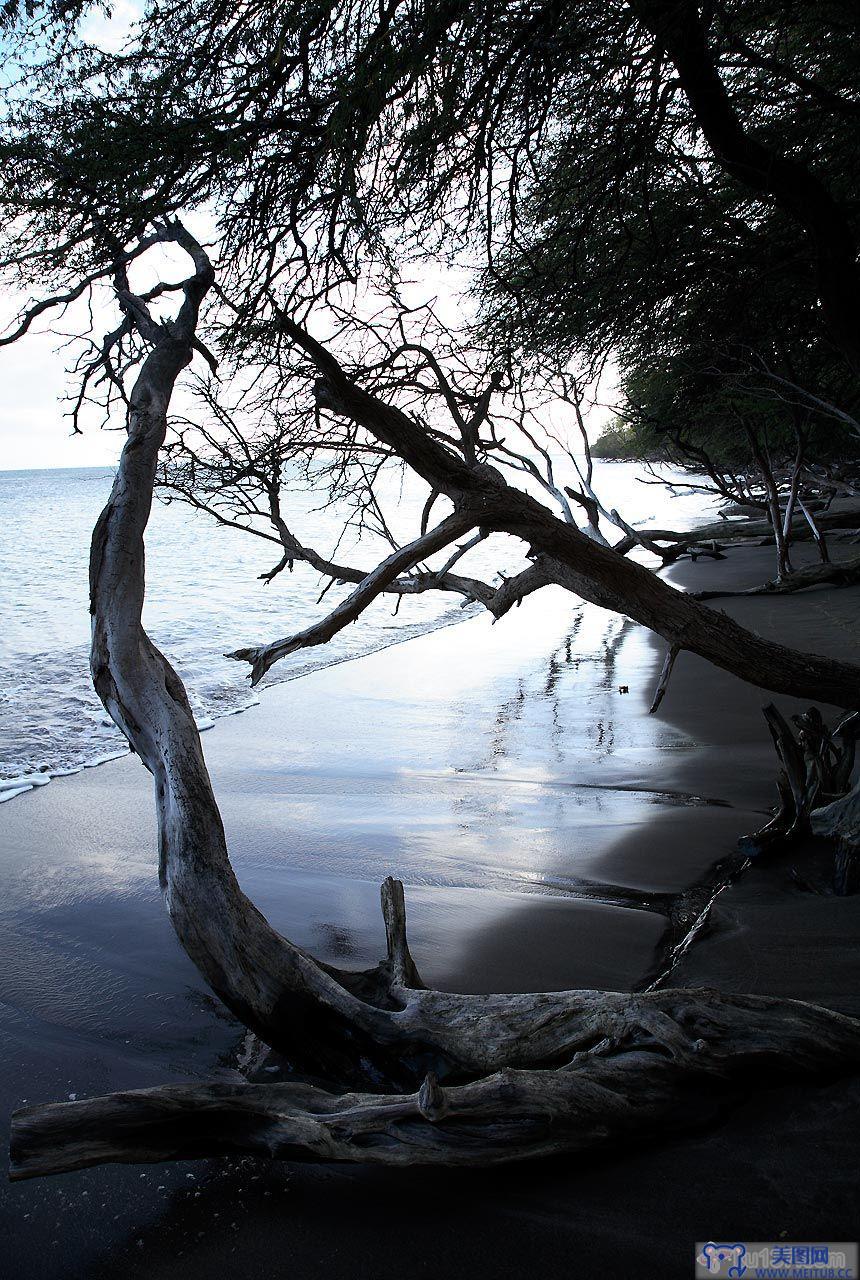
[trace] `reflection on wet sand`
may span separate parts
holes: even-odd
[[[625,641],[637,633],[630,621],[579,607],[561,640],[526,674],[517,677],[514,692],[498,703],[486,754],[469,767],[458,766],[458,775],[481,785],[453,800],[461,835],[467,837],[485,825],[516,822],[512,792],[531,786],[540,793],[531,802],[542,809],[547,828],[557,831],[569,826],[571,806],[576,808],[580,835],[584,826],[596,837],[588,860],[594,865],[605,851],[606,835],[595,830],[595,820],[604,814],[610,827],[618,818],[624,791],[632,797],[638,821],[628,837],[628,861],[634,866],[648,862],[648,846],[656,839],[672,844],[670,824],[661,822],[663,809],[702,807],[730,808],[725,800],[680,790],[661,790],[626,781],[598,781],[603,765],[625,742],[617,743],[616,725],[627,727],[628,718],[618,715],[618,671],[645,687],[635,651],[629,659],[624,653]],[[539,870],[529,871],[522,859],[515,867],[494,866],[495,883],[507,882],[509,891],[550,893],[576,902],[577,921],[568,917],[567,925],[606,937],[609,918],[605,911],[586,923],[586,903],[629,910],[627,934],[622,948],[629,958],[635,951],[643,911],[661,917],[662,927],[648,944],[655,950],[632,985],[646,985],[658,974],[667,975],[674,956],[681,954],[707,903],[743,861],[725,853],[733,847],[735,815],[730,821],[732,834],[724,843],[722,828],[699,872],[689,871],[674,889],[653,884],[622,883],[582,873],[582,857],[570,867],[569,848],[554,862],[541,856]],[[459,959],[476,976],[511,971],[498,960],[508,955],[521,927],[515,916],[494,917],[486,931],[472,930],[468,943],[469,960]],[[545,752],[575,768],[574,777],[547,779],[546,760],[537,778],[513,776],[511,769],[528,757],[523,741],[528,735],[528,720],[546,723]],[[504,800],[487,797],[486,786],[494,782],[506,791]],[[565,973],[573,957],[562,943],[560,964]],[[643,827],[642,802],[658,810]],[[549,946],[544,925],[542,954]],[[587,984],[580,959],[580,983]],[[447,983],[459,981],[453,973],[447,974]],[[594,634],[602,621],[603,636]],[[654,738],[665,736],[659,726]],[[471,863],[480,861],[473,849]]]

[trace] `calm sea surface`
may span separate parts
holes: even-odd
[[[87,559],[91,528],[110,491],[112,469],[0,471],[0,800],[13,798],[21,789],[124,753],[124,741],[91,689],[88,667]],[[217,526],[211,519],[177,504],[156,501],[147,535],[147,600],[144,619],[152,637],[178,669],[188,688],[201,728],[216,718],[242,710],[257,700],[246,679],[247,666],[224,658],[224,652],[249,643],[270,641],[304,628],[344,596],[347,588],[334,588],[318,603],[325,581],[303,564],[280,575],[267,587],[258,577],[279,559],[276,545]],[[378,600],[358,624],[345,629],[327,646],[298,652],[277,664],[262,686],[292,679],[316,668],[347,660],[461,620],[470,611],[461,609],[457,597],[430,593],[402,600],[395,616],[391,599]],[[617,505],[631,522],[686,528],[714,510],[710,499],[683,491],[675,493],[641,483],[635,464],[597,464],[597,485],[606,506]],[[344,562],[368,568],[387,551],[381,543],[349,535],[337,546],[342,531],[331,514],[314,508],[314,497],[297,491],[284,503],[290,524],[302,540]],[[500,538],[478,547],[458,568],[490,579],[523,566],[521,545]],[[415,536],[417,497],[397,495],[398,536]]]

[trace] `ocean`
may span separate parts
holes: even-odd
[[[105,712],[91,687],[88,666],[89,624],[87,588],[88,549],[92,527],[110,491],[112,468],[0,472],[0,801],[11,799],[34,786],[126,753],[124,740]],[[147,534],[147,597],[144,621],[153,639],[178,670],[187,687],[201,729],[254,704],[267,687],[464,620],[477,606],[462,608],[458,597],[436,592],[395,600],[385,596],[326,646],[298,652],[276,664],[257,690],[250,690],[246,666],[223,656],[239,646],[270,641],[300,630],[331,608],[350,588],[334,587],[319,601],[326,580],[304,564],[279,575],[268,586],[259,578],[279,560],[277,545],[224,527],[179,503],[156,500]],[[715,512],[714,500],[687,490],[654,488],[636,463],[596,463],[595,484],[606,506],[617,506],[630,523],[687,528]],[[287,521],[303,541],[343,562],[370,568],[387,551],[379,538],[344,534],[340,523],[317,495],[296,488],[284,498]],[[457,568],[491,580],[524,566],[522,545],[499,537],[477,547]],[[397,536],[415,536],[419,497],[404,490],[393,495]]]

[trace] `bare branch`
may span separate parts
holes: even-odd
[[[324,619],[295,635],[261,647],[241,649],[226,655],[240,661],[247,661],[252,665],[251,682],[255,686],[274,663],[296,650],[326,643],[338,632],[357,619],[397,576],[446,546],[474,526],[474,518],[455,512],[434,529],[396,551],[365,577],[356,590]]]

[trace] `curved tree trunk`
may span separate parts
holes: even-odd
[[[356,975],[323,965],[277,933],[242,892],[233,873],[198,734],[182,682],[143,630],[144,536],[171,388],[192,351],[197,308],[212,275],[201,252],[178,321],[147,331],[153,345],[130,396],[127,440],[111,495],[94,531],[91,562],[92,664],[94,683],[107,709],[153,776],[159,828],[160,878],[166,907],[181,944],[218,997],[260,1038],[340,1088],[360,1078],[366,1092],[338,1096],[300,1085],[183,1086],[18,1111],[13,1119],[12,1177],[27,1177],[107,1161],[159,1160],[247,1149],[285,1157],[477,1164],[577,1149],[686,1120],[679,1107],[696,1085],[752,1078],[763,1067],[801,1072],[853,1068],[860,1060],[860,1022],[806,1003],[696,991],[654,991],[640,995],[586,991],[484,996],[451,994],[424,988],[407,946],[402,885],[388,879],[381,894],[389,954],[376,968]]]
[[[302,1050],[303,1064],[330,1072],[348,1067],[361,1052],[376,1058],[375,1047],[390,1038],[382,1011],[352,995],[347,986],[277,934],[239,888],[228,857],[223,826],[204,761],[198,732],[182,681],[144,631],[141,619],[144,596],[144,531],[149,517],[158,455],[166,433],[168,405],[177,376],[191,357],[191,332],[183,342],[166,332],[145,360],[129,400],[127,440],[110,498],[96,525],[92,541],[90,575],[92,625],[91,670],[101,701],[154,778],[160,849],[159,876],[167,910],[180,941],[213,990],[244,1023],[272,1045]]]

